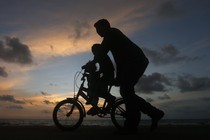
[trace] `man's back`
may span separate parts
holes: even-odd
[[[138,59],[145,60],[146,58],[146,57],[141,49],[135,44],[119,30],[115,28],[110,28],[106,33],[102,42],[102,47],[109,47],[105,49],[107,49],[111,51],[115,60],[118,66],[119,65],[124,65],[122,64],[126,61],[130,61]]]

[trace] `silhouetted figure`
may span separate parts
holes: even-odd
[[[99,44],[94,44],[92,47],[92,52],[94,55],[94,62],[99,64],[99,71],[98,71],[100,74],[100,81],[102,85],[106,86],[106,91],[108,91],[108,86],[112,86],[113,85],[114,77],[114,67],[112,62],[110,58],[102,49],[101,45]],[[107,93],[101,95],[100,97],[102,97],[106,99],[108,103],[107,108],[106,106],[106,111],[109,111],[116,98],[109,93],[105,92]]]
[[[98,113],[99,109],[97,105],[98,103],[98,97],[101,97],[106,99],[108,103],[106,110],[110,110],[111,105],[112,105],[115,100],[115,97],[111,95],[111,94],[107,92],[108,90],[108,85],[110,85],[113,83],[114,75],[114,68],[111,60],[107,54],[101,51],[101,49],[100,44],[94,44],[92,47],[92,53],[94,54],[94,58],[93,61],[88,62],[85,66],[89,73],[88,78],[88,95],[90,98],[90,99],[87,103],[87,104],[91,104],[93,107],[88,110],[87,113],[89,115],[95,115]],[[99,70],[96,69],[96,64],[98,63],[99,65]]]
[[[116,63],[117,68],[117,72],[116,79],[120,87],[120,93],[125,101],[127,113],[126,120],[124,125],[126,130],[132,131],[137,130],[137,127],[140,121],[140,111],[146,114],[151,117],[152,121],[151,130],[153,130],[158,126],[158,121],[164,116],[164,112],[156,108],[142,98],[135,94],[134,86],[138,81],[145,71],[149,62],[147,58],[141,49],[128,38],[118,29],[111,27],[109,22],[105,19],[101,19],[94,24],[97,32],[103,39],[101,46],[106,54],[110,50],[112,54]]]

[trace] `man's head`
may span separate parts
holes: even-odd
[[[102,37],[104,37],[106,31],[110,28],[111,28],[110,24],[107,19],[101,19],[97,21],[94,25],[95,29],[96,27],[96,32]]]

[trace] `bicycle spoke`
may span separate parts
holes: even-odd
[[[75,128],[79,126],[81,123],[83,119],[83,113],[81,108],[80,105],[73,101],[63,100],[65,101],[60,102],[55,108],[53,114],[53,119],[56,125],[57,126],[62,129],[70,130]]]

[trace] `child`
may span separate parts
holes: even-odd
[[[87,111],[87,114],[90,115],[96,115],[99,109],[97,105],[98,101],[98,97],[101,97],[106,99],[108,103],[107,108],[108,111],[116,98],[107,92],[108,90],[108,85],[111,85],[114,80],[114,68],[111,60],[107,54],[103,53],[102,53],[100,44],[94,44],[92,47],[92,53],[94,54],[94,58],[93,61],[89,62],[91,66],[92,65],[93,65],[92,71],[88,79],[88,95],[91,99],[90,103],[94,106]],[[100,70],[96,71],[96,63],[100,64],[99,65],[99,69]]]

